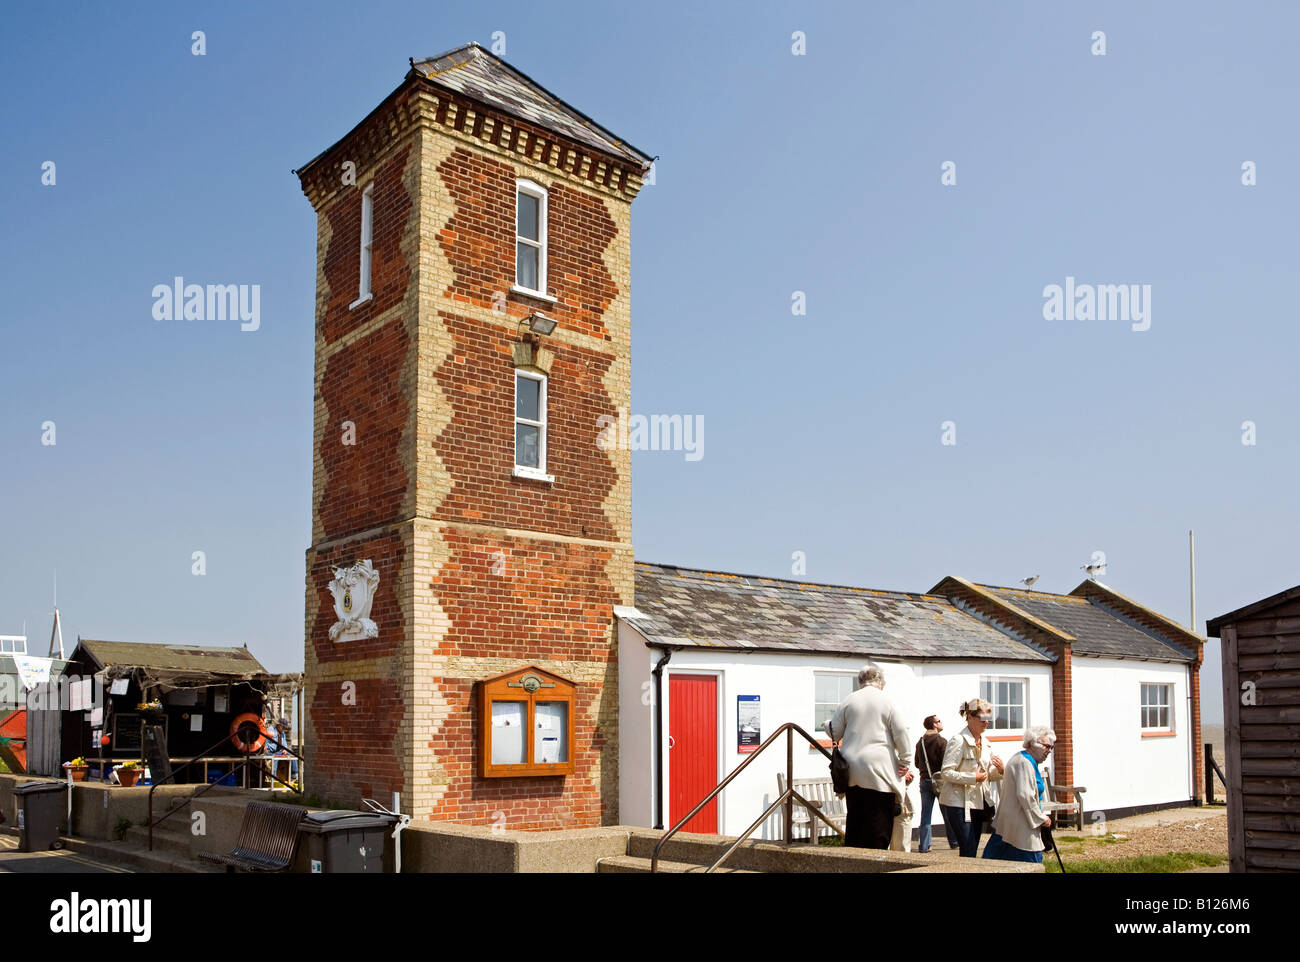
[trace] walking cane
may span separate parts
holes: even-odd
[[[1063,874],[1066,872],[1059,851],[1055,842],[1051,828],[1047,826],[1040,827],[1040,834],[1045,845],[1051,849],[1056,856],[1060,869]]]

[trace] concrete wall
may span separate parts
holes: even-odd
[[[1075,654],[1073,661],[1074,770],[1075,783],[1086,787],[1084,806],[1090,813],[1133,806],[1159,805],[1191,799],[1194,790],[1191,756],[1191,713],[1187,665],[1085,657]],[[1174,685],[1171,715],[1175,735],[1164,737],[1143,737],[1140,722],[1140,685],[1145,682]]]
[[[149,788],[125,788],[98,782],[73,783],[73,835],[82,839],[111,840],[120,819],[128,819],[136,826],[147,824]],[[31,781],[54,782],[59,780],[0,773],[0,813],[5,817],[0,828],[16,828],[16,807],[13,792],[14,786]],[[190,785],[165,785],[158,788],[154,796],[155,819],[199,787]],[[66,794],[62,803],[66,807]]]
[[[763,739],[784,722],[795,722],[822,740],[826,733],[813,731],[815,708],[815,673],[825,671],[856,675],[864,660],[830,655],[743,653],[721,650],[675,651],[664,675],[665,733],[670,723],[667,701],[667,677],[674,673],[709,672],[719,674],[720,714],[719,778],[736,768],[748,755],[737,752],[737,695],[760,695]],[[939,713],[949,738],[964,726],[956,710],[963,700],[978,696],[981,676],[1021,677],[1028,680],[1028,724],[1051,724],[1051,678],[1049,666],[1035,663],[945,662],[907,664],[875,661],[885,674],[887,692],[902,710],[912,746],[922,733],[925,716]],[[651,671],[661,652],[645,647],[644,639],[626,624],[621,624],[620,649],[622,794],[620,807],[625,825],[653,825],[653,705],[642,705],[642,683],[654,681]],[[785,771],[785,749],[773,746],[721,795],[719,810],[719,833],[742,832],[777,796],[776,773]],[[826,758],[799,739],[795,749],[795,778],[828,776]],[[779,838],[779,816],[772,817],[754,837]],[[1006,760],[1020,748],[1020,732],[996,751]],[[909,788],[919,827],[919,784],[915,780]],[[942,820],[936,805],[931,821],[942,830]],[[665,799],[669,793],[670,771],[666,765],[664,781]],[[672,817],[665,802],[664,817],[668,823]]]

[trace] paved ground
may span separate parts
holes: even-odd
[[[0,834],[0,873],[125,873],[131,870],[67,851],[61,850],[33,853],[21,853],[17,851],[18,837],[8,834]]]
[[[1196,851],[1227,855],[1226,828],[1226,806],[1200,806],[1165,810],[1106,822],[1103,831],[1059,831],[1057,839],[1075,838],[1085,840],[1082,845],[1067,844],[1060,847],[1067,870],[1071,859],[1081,857],[1107,859],[1171,852]],[[949,849],[941,827],[937,827],[930,852],[922,857],[942,862],[959,859],[958,851]],[[1195,870],[1203,872],[1227,872],[1226,862],[1223,866]],[[988,837],[986,833],[982,838],[980,854]]]

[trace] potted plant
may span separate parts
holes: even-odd
[[[116,768],[116,772],[120,783],[123,787],[133,787],[141,774],[138,761],[131,760],[123,763]]]
[[[139,703],[136,707],[141,716],[148,722],[152,724],[162,723],[165,718],[162,703],[158,700],[151,700]]]
[[[64,768],[71,772],[73,781],[79,782],[84,781],[89,767],[84,757],[76,757],[72,761],[64,763]]]

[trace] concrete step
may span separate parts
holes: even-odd
[[[153,834],[153,851],[164,851],[189,856],[190,850],[190,836],[187,823],[170,820],[154,827]],[[146,826],[133,826],[126,832],[123,840],[139,847],[147,849],[149,844],[149,832]]]
[[[725,862],[723,866],[765,873],[871,873],[925,867],[929,856],[861,849],[848,849],[838,846],[812,846],[805,843],[797,843],[787,847],[783,842],[745,840]],[[686,833],[678,833],[665,846],[660,858],[673,861],[707,865],[712,864],[733,841],[734,837]],[[628,856],[649,859],[663,832],[648,830],[631,833],[629,839]]]
[[[598,859],[597,873],[608,874],[648,874],[651,870],[651,859],[632,856],[614,856]],[[664,874],[706,873],[707,865],[685,862],[668,861],[660,859],[657,871]],[[725,864],[714,874],[759,874],[747,869],[736,869]]]
[[[208,874],[224,872],[221,867],[205,864],[173,851],[167,851],[156,848],[152,853],[142,846],[131,842],[117,842],[64,838],[64,846],[67,850],[84,854],[100,860],[146,872],[196,874]]]

